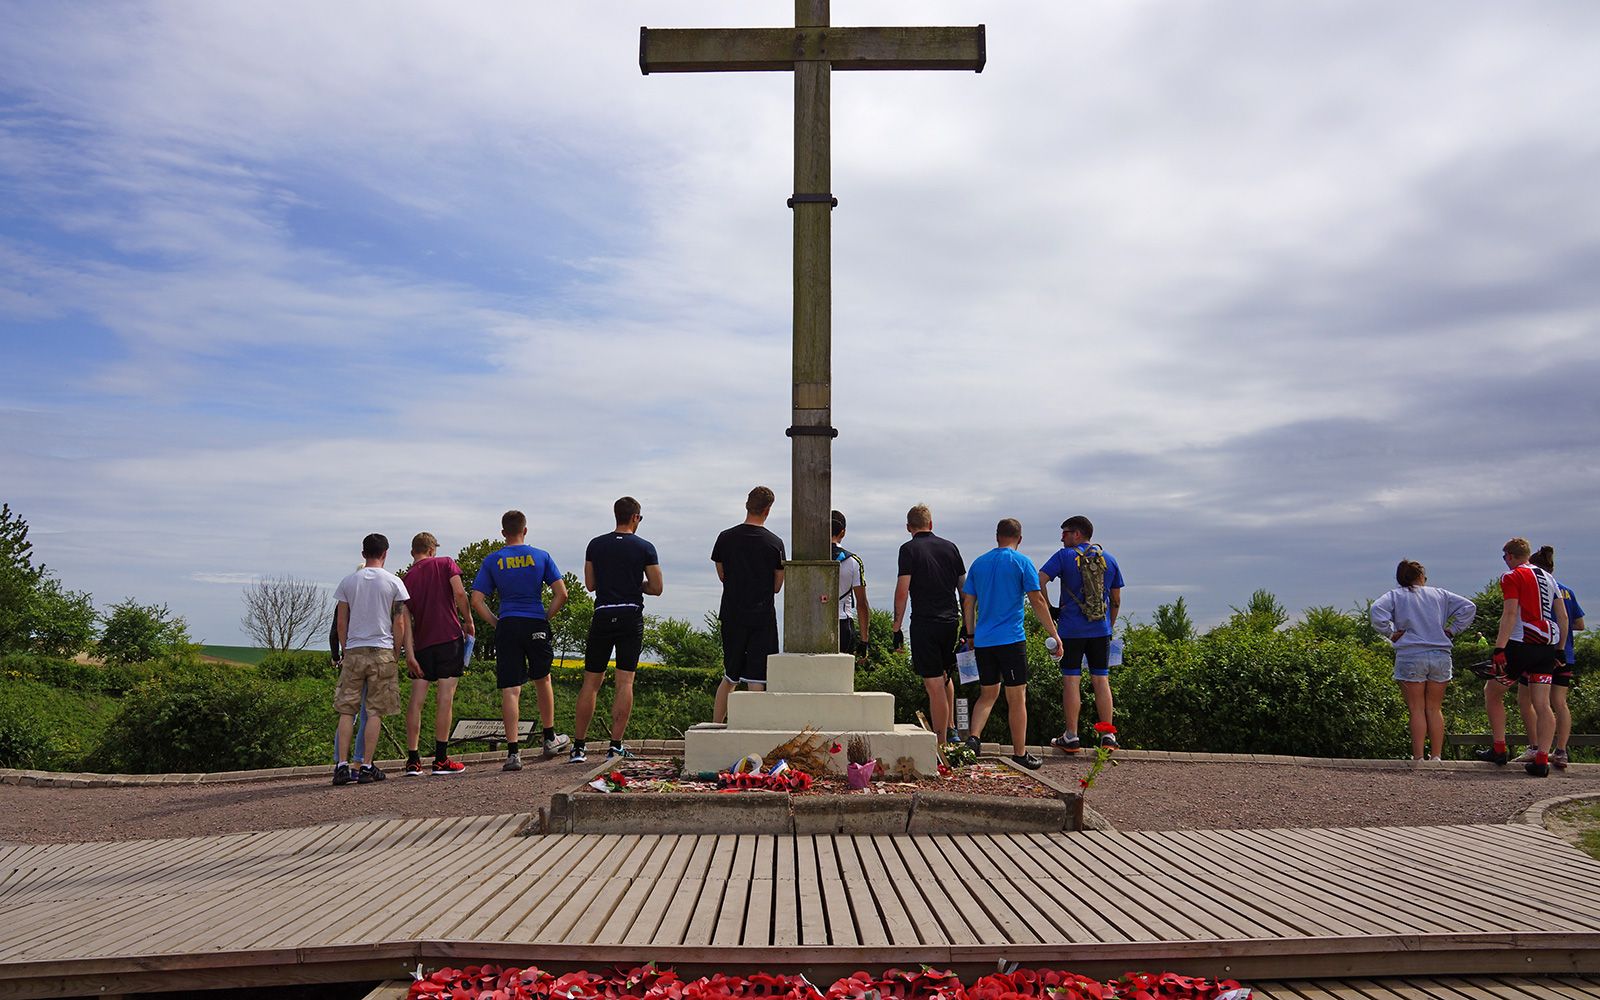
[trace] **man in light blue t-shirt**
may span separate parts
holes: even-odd
[[[502,711],[509,751],[503,770],[514,771],[522,769],[518,731],[521,686],[532,679],[536,690],[545,757],[553,756],[569,747],[569,737],[554,732],[554,698],[550,675],[553,656],[549,622],[569,597],[562,575],[547,552],[526,544],[527,522],[524,513],[513,509],[502,516],[502,533],[507,545],[485,558],[472,586],[471,605],[478,616],[496,628],[496,680],[502,694]],[[497,591],[501,596],[498,616],[490,609],[486,599]],[[552,589],[552,599],[548,611],[543,604],[542,591],[547,583]]]
[[[976,750],[981,746],[981,734],[999,694],[1001,685],[1005,685],[1015,764],[1032,770],[1041,766],[1042,759],[1026,751],[1027,711],[1026,705],[1027,659],[1023,601],[1027,600],[1059,651],[1060,641],[1032,561],[1018,551],[1022,536],[1020,521],[1009,518],[999,521],[996,531],[997,547],[972,562],[963,585],[962,612],[965,641],[975,646],[981,693],[972,713],[968,742]]]
[[[1120,595],[1124,582],[1118,564],[1110,555],[1091,543],[1094,529],[1088,518],[1077,514],[1062,523],[1062,546],[1040,570],[1038,581],[1042,590],[1057,577],[1061,582],[1060,609],[1058,627],[1062,639],[1060,668],[1063,676],[1063,703],[1066,725],[1064,734],[1051,740],[1051,745],[1070,754],[1081,750],[1078,727],[1081,704],[1080,683],[1082,667],[1087,660],[1099,720],[1109,726],[1114,716],[1109,676],[1110,641],[1120,608]],[[1086,592],[1081,566],[1084,560],[1105,560],[1098,603]],[[1114,749],[1118,744],[1114,731],[1102,734],[1099,744]]]

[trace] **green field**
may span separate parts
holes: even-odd
[[[245,664],[258,665],[270,650],[254,647],[213,645],[203,645],[200,650],[201,655]]]

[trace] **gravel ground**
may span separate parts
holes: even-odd
[[[1128,758],[1103,772],[1085,802],[1120,830],[1503,823],[1537,800],[1567,794],[1600,793],[1600,765],[1575,766],[1545,779],[1532,779],[1518,767],[1468,766],[1356,768],[1235,762],[1182,762]],[[506,773],[494,762],[475,763],[456,776],[407,778],[395,772],[383,783],[334,788],[325,777],[238,784],[101,788],[41,788],[0,785],[0,842],[39,843],[190,836],[297,827],[344,821],[530,812],[589,769],[554,760],[529,759],[523,772]],[[1088,759],[1047,758],[1046,774],[1071,787],[1089,769]]]

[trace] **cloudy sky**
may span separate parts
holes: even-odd
[[[263,574],[286,574],[331,584],[356,564],[362,534],[434,532],[447,552],[494,533],[506,507],[529,512],[532,541],[574,570],[620,494],[639,496],[668,584],[651,610],[697,619],[717,601],[709,547],[757,483],[779,494],[772,526],[788,537],[791,91],[789,74],[640,75],[637,28],[791,24],[787,2],[72,4],[13,0],[0,8],[0,493],[30,523],[38,557],[98,603],[167,601],[209,643],[239,643],[240,586]],[[1124,610],[1140,616],[1182,594],[1204,624],[1265,586],[1293,609],[1381,595],[1401,556],[1427,563],[1432,583],[1470,594],[1498,572],[1498,547],[1512,534],[1557,546],[1559,577],[1600,604],[1595,433],[1600,390],[1600,77],[1593,68],[1600,7],[1591,2],[1074,0],[1070,3],[836,1],[836,24],[987,24],[985,72],[837,73],[833,83],[835,505],[848,512],[874,603],[888,604],[906,507],[924,501],[970,559],[990,547],[997,518],[1021,518],[1026,552],[1042,563],[1068,514],[1087,514],[1127,577]]]

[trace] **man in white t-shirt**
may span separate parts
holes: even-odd
[[[376,723],[366,727],[364,745],[353,759],[357,767],[354,773],[346,754],[352,739],[355,714],[360,710],[364,690],[368,716],[392,715],[401,711],[396,646],[405,647],[406,635],[403,605],[410,597],[401,579],[383,568],[389,544],[383,534],[372,533],[363,539],[364,566],[343,579],[335,589],[335,625],[344,656],[334,698],[334,708],[340,713],[336,738],[336,765],[332,784],[368,783],[386,778],[373,761],[380,728]]]
[[[832,556],[839,564],[839,583],[838,604],[840,633],[839,651],[860,656],[866,656],[869,640],[869,612],[864,575],[864,564],[859,556],[842,548],[841,544],[846,532],[846,518],[839,510],[833,510],[831,514],[832,542]]]

